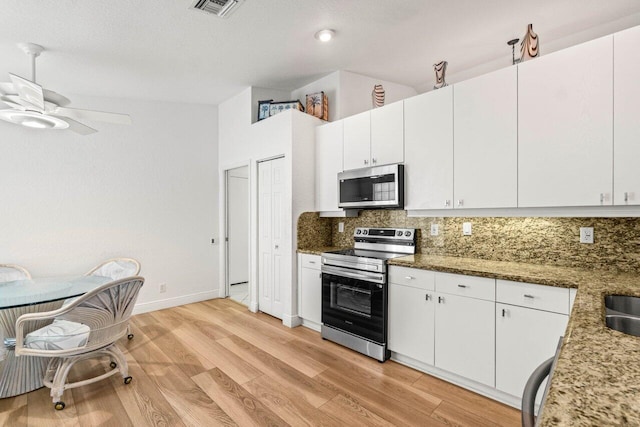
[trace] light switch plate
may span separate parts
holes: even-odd
[[[594,244],[594,228],[592,227],[580,227],[580,243]]]
[[[345,232],[344,231],[344,222],[339,222],[338,227],[338,231],[341,233]]]
[[[463,225],[463,235],[472,235],[472,224],[469,222],[464,222]]]
[[[430,228],[430,232],[431,236],[438,236],[439,234],[439,225],[437,224],[431,224]]]

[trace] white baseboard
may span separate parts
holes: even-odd
[[[250,311],[253,313],[257,313],[258,311],[258,302],[256,301],[250,301],[249,305],[248,306],[249,311]]]
[[[302,320],[299,316],[295,315],[283,315],[283,325],[292,328],[299,326],[302,324]]]
[[[317,332],[321,332],[321,324],[309,320],[303,319],[302,320],[302,326],[306,327]]]
[[[203,292],[160,300],[141,303],[136,304],[133,311],[133,315],[169,308],[191,303],[212,299],[219,298],[219,291],[217,290]]]

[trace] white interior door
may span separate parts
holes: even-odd
[[[282,276],[285,272],[283,268],[284,260],[283,250],[284,226],[284,199],[285,183],[284,158],[279,158],[273,160],[262,162],[258,164],[258,189],[259,199],[258,203],[259,249],[259,271],[258,286],[260,311],[282,319],[283,310],[282,291],[280,284],[283,283]]]
[[[227,183],[228,187],[227,191],[228,197],[227,203],[228,209],[228,283],[231,285],[239,284],[248,282],[249,273],[248,252],[249,231],[248,180],[248,166],[239,168],[228,170]]]

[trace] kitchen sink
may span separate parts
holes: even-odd
[[[635,336],[640,337],[640,317],[627,316],[613,315],[606,315],[606,323],[607,327],[626,334]]]
[[[607,314],[624,314],[629,315],[636,316],[640,317],[640,297],[627,296],[621,295],[607,295],[605,298],[605,306],[607,309]]]
[[[627,296],[621,295],[606,295],[605,300],[606,314],[605,318],[606,326],[610,328],[629,335],[640,337],[640,297]]]

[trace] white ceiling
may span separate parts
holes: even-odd
[[[0,29],[0,80],[8,71],[30,78],[28,58],[16,47],[16,43],[28,41],[44,45],[47,50],[38,60],[38,82],[59,93],[218,104],[248,86],[293,90],[333,71],[341,69],[407,85],[423,91],[433,85],[433,64],[444,58],[449,62],[448,75],[454,77],[472,73],[490,64],[494,69],[510,64],[511,52],[505,41],[524,35],[527,24],[532,23],[539,36],[542,54],[563,46],[640,24],[640,0],[280,0],[246,0],[227,20],[189,9],[193,0],[2,0],[2,25]],[[321,28],[333,28],[337,36],[330,44],[321,44],[312,37]]]

